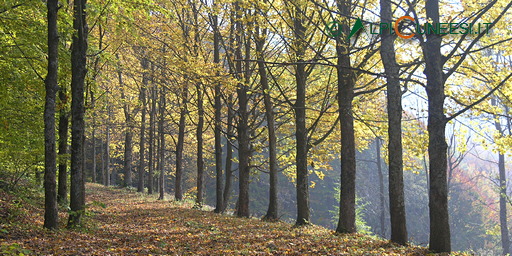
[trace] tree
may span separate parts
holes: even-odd
[[[148,189],[148,194],[153,194],[154,190],[154,184],[153,180],[155,164],[154,159],[155,161],[155,139],[156,113],[157,91],[156,84],[155,86],[154,82],[150,88],[150,109],[149,132],[149,142],[148,161],[149,169],[147,185]],[[152,65],[152,73],[154,74],[154,65]],[[151,77],[154,79],[154,76]]]
[[[345,53],[350,52],[350,42],[344,38],[336,37],[337,70],[338,86],[338,103],[340,119],[341,137],[341,178],[340,201],[340,212],[338,225],[336,231],[342,233],[351,233],[356,232],[355,191],[356,163],[355,162],[355,144],[354,125],[353,108],[354,90],[356,79],[355,73],[352,69],[350,55]],[[338,0],[337,5],[340,12],[344,17],[351,17],[352,1]],[[344,35],[349,35],[349,28],[348,19],[343,19],[341,27]]]
[[[214,84],[214,136],[215,163],[216,187],[216,207],[213,212],[219,213],[225,210],[228,202],[229,201],[225,200],[226,195],[225,191],[223,195],[223,182],[222,178],[223,174],[222,167],[222,139],[221,135],[222,129],[222,118],[221,113],[222,109],[221,98],[221,85],[219,81]],[[215,14],[211,15],[212,23],[212,28],[214,35],[213,41],[214,45],[213,52],[213,62],[218,65],[220,62],[220,35],[218,25],[218,16]],[[214,8],[216,7],[215,1],[211,1]],[[228,171],[226,169],[226,177]],[[219,75],[219,72],[216,73]]]
[[[140,130],[139,153],[139,162],[138,179],[137,192],[144,192],[145,161],[145,135],[146,113],[147,106],[146,93],[146,89],[148,85],[149,77],[147,72],[149,64],[147,58],[143,57],[141,60],[141,64],[143,71],[142,80],[142,84],[140,88],[139,100],[142,104],[141,109],[141,121]]]
[[[116,57],[118,61],[118,77],[119,85],[121,92],[121,99],[123,103],[123,110],[125,118],[125,127],[124,160],[124,176],[123,187],[132,187],[132,170],[133,148],[132,144],[133,140],[133,133],[134,123],[132,115],[128,101],[126,97],[125,92],[123,81],[122,70],[120,66],[119,60],[119,56],[117,54]]]
[[[296,100],[294,105],[295,117],[296,156],[296,179],[297,201],[297,216],[296,225],[302,225],[309,224],[310,217],[308,183],[307,155],[308,147],[307,142],[308,140],[306,124],[306,83],[308,74],[304,57],[307,45],[306,42],[306,28],[304,23],[306,19],[303,15],[305,7],[294,2],[293,18],[294,51],[296,64],[295,69],[296,95]]]
[[[507,181],[505,163],[505,156],[503,152],[499,151],[498,158],[499,188],[499,217],[501,238],[501,242],[503,253],[503,255],[508,255],[510,252],[510,244],[507,220]],[[495,128],[499,135],[497,136],[503,137],[504,133],[504,130],[501,125],[499,116],[494,115],[495,121]],[[497,105],[495,98],[492,98],[492,105]],[[508,120],[507,124],[509,125],[509,132],[510,130],[510,121]]]
[[[424,73],[427,80],[426,89],[428,100],[428,123],[429,143],[428,147],[429,161],[429,202],[430,224],[430,238],[429,249],[436,252],[451,252],[451,239],[449,221],[447,175],[447,150],[448,146],[446,141],[445,130],[447,122],[455,118],[483,101],[503,85],[512,75],[507,76],[485,95],[448,117],[444,114],[445,106],[445,84],[448,78],[453,75],[472,51],[473,48],[486,32],[481,32],[464,48],[460,47],[467,36],[462,36],[454,49],[446,55],[441,54],[442,36],[432,33],[426,34],[423,48],[423,55],[425,59],[425,68]],[[440,12],[438,0],[431,0],[426,2],[426,17],[436,26],[440,25]],[[512,3],[508,3],[490,24],[489,30],[495,25],[512,6]],[[455,58],[455,54],[460,48],[462,48],[462,55],[458,56],[458,60],[445,72],[445,66],[451,58]],[[478,21],[497,1],[493,1],[486,5],[484,12],[478,13],[472,22]]]
[[[158,165],[158,169],[160,173],[159,178],[159,200],[163,200],[165,195],[165,132],[164,128],[165,122],[166,98],[165,88],[161,88],[160,92],[159,109],[159,121],[158,126],[159,142],[160,140],[159,147],[159,152],[158,159],[159,157]]]
[[[59,112],[59,122],[58,126],[59,132],[59,144],[58,148],[59,150],[58,154],[59,158],[58,175],[58,188],[57,199],[59,203],[64,204],[67,202],[67,185],[68,177],[67,172],[68,164],[68,141],[69,115],[67,107],[67,102],[68,96],[63,85],[59,90],[60,109]]]
[[[84,140],[84,81],[87,70],[86,67],[86,61],[88,29],[86,19],[86,0],[75,0],[73,8],[74,12],[73,27],[76,32],[73,36],[71,57],[72,65],[72,76],[71,89],[72,97],[71,110],[72,122],[71,133],[72,137],[71,150],[71,176],[70,199],[70,206],[72,214],[69,215],[68,224],[69,227],[75,227],[81,225],[81,217],[83,213],[85,205],[85,185],[83,172],[84,158],[83,160]]]
[[[391,241],[404,245],[408,242],[407,234],[403,177],[402,134],[401,120],[402,116],[402,104],[401,100],[402,94],[400,86],[399,73],[400,68],[396,61],[394,43],[395,36],[391,34],[387,29],[383,31],[380,51],[383,64],[386,72],[387,90],[388,129],[388,134],[389,138],[388,142],[389,182],[389,187],[391,230]],[[388,23],[392,23],[392,4],[390,0],[381,0],[380,4],[381,22]]]
[[[267,212],[264,219],[271,220],[276,220],[279,218],[278,213],[278,198],[277,193],[278,179],[277,152],[277,141],[275,129],[274,110],[272,101],[270,95],[270,91],[266,69],[264,55],[264,44],[266,39],[267,29],[262,29],[260,33],[260,27],[255,28],[256,33],[255,37],[256,51],[258,62],[258,68],[260,79],[261,88],[264,99],[266,121],[267,121],[268,136],[269,166],[269,204]]]
[[[45,202],[44,227],[50,229],[56,229],[58,225],[57,192],[56,191],[56,162],[55,133],[55,107],[56,95],[58,88],[58,44],[59,46],[57,24],[58,0],[48,0],[47,5],[48,33],[48,72],[45,81],[45,85],[46,95],[45,99],[44,122],[45,152],[45,172],[44,176]]]
[[[250,49],[251,27],[244,27],[242,23],[242,14],[246,12],[241,6],[241,2],[237,0],[234,4],[235,14],[235,40],[236,44],[235,49],[235,69],[236,75],[239,80],[237,87],[238,106],[237,141],[238,139],[239,175],[239,192],[238,203],[236,211],[238,217],[250,217],[249,202],[249,191],[250,165],[251,148],[250,147],[250,138],[251,130],[249,124],[249,98],[248,94],[249,86],[249,73],[248,61],[245,61],[245,69],[241,68],[244,57],[242,54],[242,48],[244,45],[244,38],[246,49]],[[246,54],[245,59],[248,60],[250,51],[246,50]],[[240,76],[244,74],[245,77]]]

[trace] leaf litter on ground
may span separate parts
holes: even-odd
[[[60,214],[60,230],[50,231],[42,229],[42,208],[33,207],[24,214],[24,219],[12,225],[2,223],[1,229],[6,231],[0,235],[0,254],[23,255],[27,254],[40,255],[433,255],[426,248],[417,246],[400,246],[375,237],[358,234],[337,234],[325,228],[313,225],[298,228],[283,222],[267,222],[252,218],[238,218],[193,208],[193,204],[166,200],[157,200],[156,195],[148,195],[131,190],[107,187],[97,184],[87,183],[87,214],[82,228],[70,230],[64,228],[67,215],[63,209]],[[468,255],[460,252],[453,255]]]

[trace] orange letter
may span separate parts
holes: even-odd
[[[404,39],[408,39],[414,36],[415,35],[414,33],[408,36],[405,36],[400,33],[398,29],[398,24],[404,19],[408,19],[414,22],[415,20],[415,19],[409,16],[402,16],[395,22],[394,29],[395,33],[400,37]]]

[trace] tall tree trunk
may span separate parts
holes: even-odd
[[[105,150],[104,143],[105,143],[103,139],[101,140],[100,141],[100,150],[99,154],[101,158],[101,182],[104,186],[106,183],[106,176],[105,159]]]
[[[164,184],[165,178],[165,135],[164,128],[165,120],[166,98],[165,88],[162,88],[160,95],[160,104],[159,108],[160,112],[159,123],[159,128],[158,128],[160,139],[159,137],[160,142],[159,149],[159,168],[160,173],[159,180],[159,200],[163,200],[165,195],[165,188]]]
[[[377,168],[379,180],[379,192],[380,214],[380,233],[382,237],[386,237],[385,216],[385,204],[384,183],[384,177],[382,169],[381,158],[381,147],[380,142],[381,144],[380,138],[376,137],[376,158]]]
[[[155,129],[156,107],[156,89],[154,85],[151,88],[151,98],[150,96],[151,102],[149,132],[149,148],[148,161],[149,166],[148,189],[148,194],[153,194],[154,186],[154,169],[155,165],[154,161],[155,157]]]
[[[45,167],[44,178],[45,200],[44,227],[50,229],[56,229],[58,226],[58,211],[57,204],[56,181],[56,161],[57,157],[56,153],[55,136],[55,107],[56,95],[58,88],[58,33],[57,24],[58,0],[48,0],[47,4],[48,36],[48,63],[47,76],[45,80],[45,86],[46,94],[45,99],[44,122],[45,152]]]
[[[250,128],[248,124],[248,106],[249,98],[247,92],[248,91],[247,84],[242,82],[237,84],[237,94],[239,105],[238,112],[239,120],[237,128],[238,140],[239,150],[238,148],[239,162],[239,193],[237,213],[238,217],[250,217],[249,202],[249,187],[250,165]],[[242,45],[243,27],[241,21],[241,13],[243,12],[240,7],[240,2],[235,2],[235,10],[237,18],[236,21],[236,42],[237,46],[235,50],[236,66],[237,75],[242,73]],[[245,68],[248,69],[247,65]]]
[[[96,140],[96,129],[95,118],[93,115],[92,134],[92,171],[91,169],[92,175],[92,182],[95,183],[97,182],[97,163]]]
[[[307,77],[304,60],[305,51],[306,47],[304,42],[306,29],[303,23],[303,18],[299,17],[304,11],[297,7],[295,11],[297,16],[293,18],[294,28],[293,26],[296,45],[295,50],[297,66],[295,71],[296,89],[296,100],[294,108],[295,112],[296,138],[296,175],[297,209],[297,216],[296,225],[303,225],[308,224],[310,220],[308,172],[307,165],[307,160],[308,144],[307,146],[308,137],[306,125],[306,108],[305,104],[306,92],[306,83]]]
[[[93,115],[92,120],[92,168],[91,173],[92,171],[92,182],[95,183],[97,182],[97,165],[96,138],[96,117],[97,116]],[[92,90],[90,91],[91,95],[91,105],[94,110],[95,104],[95,100],[94,91]]]
[[[68,226],[71,227],[79,226],[81,222],[81,217],[83,213],[85,204],[85,187],[83,171],[84,161],[83,156],[84,144],[84,84],[85,76],[87,71],[86,66],[86,61],[88,29],[86,22],[86,0],[74,0],[74,16],[73,27],[76,32],[73,36],[72,45],[71,63],[72,75],[71,87],[72,95],[72,102],[71,106],[72,122],[71,133],[72,137],[71,150],[71,169],[70,206],[72,214],[69,215]]]
[[[64,204],[67,202],[67,182],[68,178],[67,171],[68,156],[67,158],[68,150],[68,136],[69,118],[67,108],[67,96],[64,88],[60,88],[59,93],[59,97],[61,106],[59,116],[59,165],[58,184],[58,188],[57,199],[59,203]]]
[[[259,35],[259,28],[256,28],[256,49],[258,61],[258,69],[260,78],[260,82],[264,98],[265,113],[266,117],[268,133],[269,147],[269,204],[267,212],[264,219],[271,220],[278,220],[278,211],[277,188],[278,184],[277,175],[278,170],[277,163],[277,148],[276,150],[277,140],[275,130],[275,124],[272,100],[270,96],[270,91],[266,69],[264,61],[264,54],[263,50],[267,31],[266,29],[262,29],[261,35]]]
[[[395,54],[394,41],[395,36],[391,34],[387,29],[383,31],[380,52],[386,75],[387,85],[388,134],[389,138],[388,146],[389,178],[389,194],[391,229],[391,241],[400,244],[405,245],[408,239],[406,221],[405,203],[403,177],[402,134],[401,122],[402,114],[402,108],[401,101],[402,95],[399,78],[399,70],[400,68],[396,62]],[[381,18],[382,22],[391,23],[393,14],[391,0],[380,0]]]
[[[503,255],[509,255],[510,251],[510,243],[508,230],[507,217],[507,182],[506,177],[505,160],[505,156],[500,153],[499,156],[499,178],[500,190],[499,188],[500,196],[499,204],[500,206],[500,220],[501,240],[503,252]]]
[[[112,177],[111,173],[110,162],[111,162],[110,157],[110,144],[111,140],[110,129],[110,113],[111,113],[110,109],[110,105],[107,101],[107,106],[108,116],[107,120],[106,131],[105,160],[105,186],[116,185],[111,182],[111,177]]]
[[[351,233],[356,232],[356,213],[355,208],[356,188],[355,184],[356,174],[355,149],[354,124],[352,113],[353,108],[352,103],[354,96],[354,89],[356,78],[354,72],[351,68],[350,56],[346,53],[350,51],[350,43],[343,38],[338,37],[336,46],[337,58],[338,98],[338,102],[340,118],[340,124],[342,137],[341,140],[341,178],[340,201],[340,212],[338,225],[336,231],[342,233]],[[337,3],[340,13],[345,17],[351,16],[351,11],[352,5],[351,1],[338,0]],[[345,18],[342,25],[343,34],[347,35],[349,31],[349,26],[348,22]]]
[[[140,89],[140,93],[139,98],[142,104],[141,117],[140,140],[139,145],[139,162],[138,179],[137,192],[144,192],[145,166],[145,136],[146,114],[147,105],[146,100],[146,90],[148,83],[148,76],[147,72],[148,66],[148,60],[144,57],[141,62],[141,65],[144,71],[142,81],[142,85]]]
[[[133,139],[133,134],[132,129],[129,125],[125,134],[125,142],[124,163],[124,172],[125,178],[123,184],[124,187],[131,187],[132,185],[132,174],[131,176],[132,169],[133,149],[132,145]]]
[[[118,71],[118,76],[119,86],[121,90],[121,99],[123,102],[123,110],[125,118],[125,126],[126,124],[125,132],[124,165],[123,167],[124,171],[124,176],[123,187],[132,187],[132,172],[133,148],[132,144],[133,138],[133,122],[130,111],[130,107],[126,99],[123,82],[122,75],[122,71],[120,67],[121,64],[119,63]],[[118,55],[116,55],[117,60],[119,61]]]
[[[186,124],[187,104],[188,94],[188,90],[186,86],[182,90],[182,100],[180,108],[180,115],[178,131],[178,136],[176,152],[176,164],[175,187],[175,199],[179,201],[183,200],[182,189],[182,183],[183,161],[184,139]]]
[[[434,34],[426,34],[427,39],[424,50],[425,66],[425,74],[427,78],[427,85],[426,89],[428,98],[428,120],[429,144],[428,148],[430,173],[429,178],[430,182],[429,195],[430,231],[430,236],[429,249],[435,252],[451,252],[451,241],[449,221],[447,179],[447,150],[448,146],[445,139],[445,130],[447,119],[444,113],[444,103],[445,95],[444,91],[445,75],[443,72],[443,67],[444,61],[440,50],[442,38],[438,35]],[[435,27],[439,24],[439,0],[430,0],[426,2],[426,10],[427,18],[431,19]]]
[[[226,148],[225,173],[225,185],[223,195],[223,206],[222,213],[228,208],[231,193],[232,179],[233,172],[232,168],[233,158],[233,154],[232,137],[234,137],[234,128],[233,124],[234,120],[233,101],[233,97],[231,94],[228,98],[228,102],[227,125]]]
[[[214,107],[215,111],[214,122],[215,157],[216,189],[216,207],[214,212],[219,213],[225,210],[227,202],[224,200],[225,194],[223,194],[223,185],[222,154],[222,143],[221,130],[222,132],[221,115],[222,108],[221,99],[221,92],[220,83],[215,83],[214,88]],[[213,19],[214,47],[214,63],[220,64],[220,37],[218,27],[218,19],[217,15],[213,15]],[[220,75],[219,73],[216,75]],[[227,176],[227,170],[226,173]]]
[[[203,183],[204,177],[204,171],[203,148],[203,142],[204,117],[203,96],[202,92],[203,88],[199,82],[196,86],[197,95],[198,115],[198,120],[196,133],[197,143],[197,193],[196,204],[198,207],[202,207],[203,201],[203,191],[204,187]]]
[[[499,177],[499,200],[500,210],[499,215],[501,236],[501,240],[503,255],[508,255],[510,252],[510,243],[508,230],[507,217],[507,184],[505,164],[505,157],[503,153],[499,153],[498,163]],[[495,115],[495,127],[498,132],[502,137],[504,133],[499,120],[499,117]],[[496,105],[496,100],[492,98],[492,105]]]

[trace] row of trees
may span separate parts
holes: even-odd
[[[508,111],[487,110],[492,95],[507,106],[509,64],[501,56],[508,56],[507,52],[492,49],[505,49],[510,42],[505,22],[511,3],[495,1],[472,4],[441,9],[438,1],[397,3],[386,0],[361,4],[349,1],[336,1],[336,5],[315,1],[252,1],[218,2],[186,1],[121,3],[93,1],[86,17],[84,0],[75,0],[72,18],[68,17],[68,5],[58,14],[58,2],[49,0],[48,5],[48,73],[46,78],[45,133],[45,228],[57,228],[57,198],[66,199],[66,161],[57,161],[55,127],[55,108],[59,109],[59,156],[65,160],[67,151],[67,114],[71,113],[71,148],[70,227],[79,224],[85,201],[84,186],[85,172],[92,169],[91,178],[97,182],[97,147],[105,151],[101,179],[105,185],[116,184],[119,178],[125,186],[137,185],[138,190],[153,193],[156,185],[163,200],[168,173],[174,177],[173,191],[176,201],[184,198],[183,182],[193,175],[184,169],[192,158],[195,162],[196,202],[200,206],[204,199],[204,174],[214,165],[216,180],[216,213],[227,210],[234,177],[238,178],[238,194],[236,214],[241,217],[249,217],[249,186],[252,171],[268,171],[270,178],[270,198],[266,219],[278,219],[278,171],[287,174],[296,184],[297,206],[297,226],[310,223],[309,176],[313,171],[318,177],[330,169],[329,162],[340,158],[341,181],[338,232],[349,233],[356,232],[356,151],[365,148],[376,137],[385,138],[389,169],[389,197],[392,241],[402,244],[407,243],[403,178],[405,153],[422,146],[413,141],[402,141],[403,130],[415,124],[403,121],[402,97],[406,93],[423,94],[427,98],[430,237],[430,249],[440,252],[451,251],[448,209],[448,156],[445,130],[447,123],[471,109],[473,114],[491,113],[508,119]],[[385,32],[378,36],[360,34],[350,41],[346,38],[356,17],[369,22],[391,22],[403,15],[411,15],[417,20],[439,24],[454,16],[454,22],[490,22],[491,34],[482,33],[449,37],[432,34],[417,34],[410,40],[397,39],[396,35]],[[111,155],[123,150],[122,174],[110,173]],[[333,20],[339,20],[343,34],[332,39],[323,27]],[[502,235],[504,252],[508,250],[505,195],[503,197]],[[84,145],[91,145],[90,169],[86,168]],[[504,167],[500,170],[501,194],[507,193]],[[58,194],[56,179],[57,162],[60,164]],[[71,109],[67,110],[68,91],[71,93]],[[58,57],[71,63],[69,70]],[[69,20],[73,20],[73,29],[66,29]],[[402,29],[407,34],[406,23]]]

